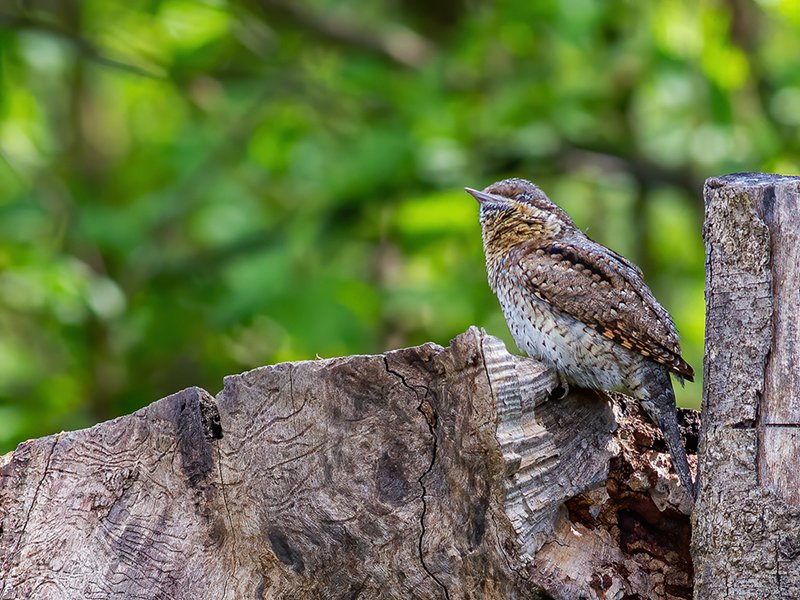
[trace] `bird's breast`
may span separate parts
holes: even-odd
[[[606,338],[597,332],[590,326],[559,310],[521,286],[505,285],[503,281],[498,281],[496,292],[510,330],[519,349],[530,356],[538,359],[564,375],[570,383],[582,387],[611,390],[621,388],[634,367],[641,362],[641,356]]]

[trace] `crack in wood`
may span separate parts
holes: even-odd
[[[496,405],[497,398],[493,388],[491,377],[488,368],[485,353],[484,342],[485,344],[485,337],[486,335],[484,330],[481,330],[479,336],[480,341],[479,346],[483,368],[486,377],[490,392],[491,397]],[[503,402],[505,405],[505,398],[503,398]]]
[[[436,412],[428,401],[427,404],[434,418],[430,420],[424,408],[426,401],[425,396],[420,399],[420,395],[414,386],[411,386],[400,372],[394,370],[389,366],[388,357],[384,355],[384,363],[386,371],[399,379],[403,386],[412,392],[420,400],[417,410],[424,418],[432,438],[432,445],[431,460],[427,468],[417,480],[422,490],[420,498],[422,503],[422,510],[420,518],[421,531],[418,541],[418,553],[421,565],[430,578],[442,589],[446,600],[450,599],[449,591],[442,581],[430,570],[425,561],[423,547],[424,538],[426,531],[425,518],[427,514],[427,489],[423,479],[432,471],[436,461],[438,445],[436,427]],[[426,397],[430,392],[429,388],[421,386],[426,390]]]
[[[236,549],[238,545],[237,533],[229,506],[227,496],[226,486],[223,474],[222,463],[222,454],[219,445],[219,441],[215,443],[216,449],[221,495],[226,513],[233,541],[234,552],[233,553],[233,567],[230,579],[235,580],[238,567],[238,553]],[[223,585],[223,590],[221,600],[225,600],[227,595],[228,577],[225,577]]]
[[[10,561],[12,561],[19,551],[21,543],[26,531],[31,515],[35,508],[41,488],[49,471],[54,452],[57,445],[64,432],[54,435],[53,443],[48,453],[42,475],[36,486],[30,506],[27,512],[13,551],[10,555]],[[3,577],[3,585],[0,591],[0,596],[5,597],[7,578],[11,570],[10,566],[5,571]]]

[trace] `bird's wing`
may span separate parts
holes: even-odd
[[[605,337],[663,365],[682,377],[692,381],[694,374],[693,369],[681,356],[677,332],[669,314],[657,301],[643,281],[639,270],[629,262],[603,246],[583,237],[578,244],[569,240],[553,242],[543,246],[524,244],[512,251],[511,261],[518,269],[524,285],[534,294],[559,310],[589,325]]]

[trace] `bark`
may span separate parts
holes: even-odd
[[[362,599],[691,598],[688,501],[673,472],[662,438],[627,397],[576,390],[562,401],[548,398],[556,378],[538,362],[509,355],[500,341],[472,328],[444,348],[431,344],[384,354],[282,364],[228,377],[216,398],[199,388],[186,389],[127,416],[86,429],[26,442],[1,459],[0,536],[1,598],[163,598]],[[683,413],[690,447],[696,443],[697,421],[690,411]]]
[[[705,224],[707,289],[706,350],[700,460],[701,487],[694,515],[693,551],[696,573],[696,599],[708,600],[734,598],[763,600],[800,598],[800,382],[800,330],[797,326],[800,309],[800,178],[758,174],[738,174],[707,180],[705,188],[706,220]]]

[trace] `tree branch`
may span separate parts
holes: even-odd
[[[266,16],[278,19],[314,34],[331,43],[341,45],[379,56],[405,67],[418,68],[431,57],[434,52],[433,43],[407,28],[396,24],[389,26],[382,26],[377,30],[344,19],[337,15],[316,13],[298,1],[270,0],[256,0],[256,4]]]
[[[140,76],[156,79],[164,79],[164,76],[139,66],[108,57],[87,40],[55,24],[25,15],[18,14],[0,13],[0,28],[15,30],[29,30],[48,34],[58,38],[70,44],[75,50],[88,59],[107,67]]]

